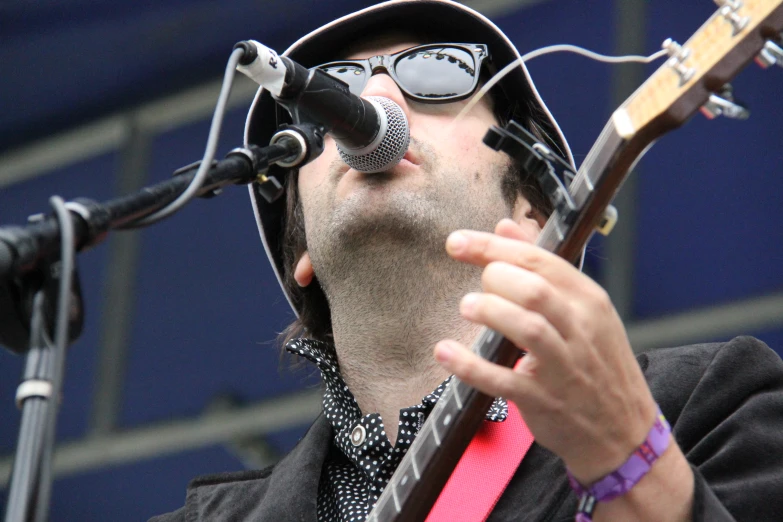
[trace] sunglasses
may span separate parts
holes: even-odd
[[[426,103],[444,103],[462,100],[472,95],[479,83],[479,76],[483,62],[489,58],[487,46],[482,44],[430,44],[413,47],[393,54],[375,56],[367,59],[335,61],[315,67],[348,84],[351,94],[361,95],[371,76],[379,70],[387,73],[407,97],[413,100]]]

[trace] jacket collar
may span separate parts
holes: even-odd
[[[274,466],[260,471],[247,471],[204,476],[195,479],[189,484],[186,502],[187,520],[223,520],[227,513],[237,514],[240,520],[315,521],[317,516],[317,493],[322,467],[330,446],[332,432],[330,423],[320,414],[308,431],[293,450]]]

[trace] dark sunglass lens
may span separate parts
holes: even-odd
[[[351,94],[360,95],[366,83],[366,74],[363,68],[359,66],[351,64],[338,64],[319,67],[332,76],[341,80],[348,84]]]
[[[395,72],[402,86],[412,94],[434,100],[455,97],[469,93],[475,85],[475,78],[480,73],[476,69],[474,59],[472,54],[462,49],[447,46],[429,48],[422,50],[415,50],[398,58],[395,65]]]

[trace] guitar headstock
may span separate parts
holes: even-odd
[[[712,95],[715,102],[720,100],[715,93],[724,92],[724,86],[754,58],[762,66],[783,63],[783,55],[779,56],[781,32],[783,28],[783,0],[714,0],[720,7],[685,44],[680,45],[670,39],[662,44],[670,58],[613,114],[612,120],[619,135],[627,140],[656,124],[665,130],[681,125],[697,110],[706,105]],[[709,104],[705,113],[710,116]]]

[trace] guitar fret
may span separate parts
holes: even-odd
[[[400,499],[404,502],[408,495],[411,488],[416,484],[416,480],[412,478],[411,471],[411,466],[403,460],[394,476],[396,477],[399,473],[399,477],[396,482],[394,491],[399,495]]]
[[[562,243],[565,238],[565,235],[560,226],[560,225],[559,221],[555,221],[554,224],[554,228],[557,235],[558,243]]]
[[[469,387],[460,381],[456,379],[453,380],[456,381],[452,383],[453,391],[454,395],[459,399],[460,409],[462,409],[462,405],[469,400],[470,396],[473,391],[473,389]]]
[[[536,245],[553,252],[560,244],[560,242],[556,236],[556,219],[559,219],[559,214],[555,210],[552,215],[545,225],[536,242]]]
[[[419,480],[420,476],[415,456],[415,453],[411,455],[411,463],[414,474],[417,481]],[[407,479],[407,474],[405,478]]]
[[[436,444],[439,448],[441,445],[441,441],[440,436],[437,430],[437,427],[434,423],[432,426],[432,433]]]
[[[422,430],[417,437],[418,447],[411,456],[414,463],[417,461],[426,465],[430,460],[440,446],[440,442],[436,439],[432,429],[431,428]]]
[[[395,508],[398,514],[401,510],[401,504],[398,498],[398,496],[396,488],[392,486],[392,495],[394,502]]]

